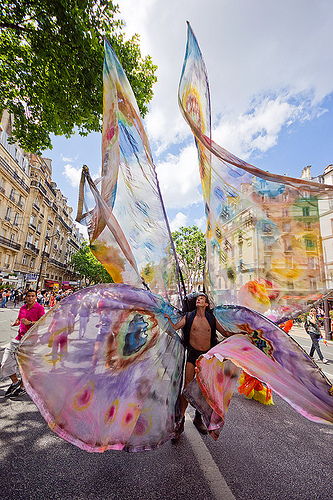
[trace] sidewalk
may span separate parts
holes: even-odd
[[[295,336],[304,338],[309,339],[309,335],[307,334],[305,330],[304,325],[300,326],[298,325],[294,325],[291,329],[289,333],[291,336],[295,335]],[[328,344],[333,346],[333,340],[326,340],[326,341]],[[324,330],[325,329],[321,328],[321,331],[324,335]]]

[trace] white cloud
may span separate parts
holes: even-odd
[[[62,161],[71,163],[75,162],[76,158],[68,157],[66,157],[61,154],[60,156],[62,160]]]
[[[202,216],[202,217],[198,219],[194,219],[194,221],[195,225],[205,233],[206,232],[207,222],[206,216]]]
[[[283,126],[289,126],[303,115],[303,104],[295,105],[291,104],[279,97],[275,98],[267,98],[262,101],[250,112],[242,115],[237,118],[230,121],[224,120],[220,120],[220,122],[213,131],[213,139],[219,144],[223,144],[225,148],[240,156],[244,159],[250,157],[253,152],[264,152],[276,144],[278,140],[278,136]]]
[[[168,145],[182,142],[190,132],[180,115],[177,103],[177,92],[186,44],[186,19],[190,21],[199,43],[206,63],[211,90],[213,121],[220,115],[217,136],[228,139],[233,153],[244,152],[248,155],[253,151],[265,151],[275,145],[282,127],[293,121],[309,119],[325,97],[333,91],[333,45],[331,41],[331,28],[333,20],[333,5],[331,1],[314,2],[310,0],[282,0],[278,2],[214,0],[206,3],[203,9],[201,0],[160,2],[156,0],[122,0],[121,13],[127,24],[126,31],[129,35],[140,32],[142,52],[152,54],[154,63],[158,65],[158,82],[154,87],[154,96],[146,123],[148,133],[157,155],[167,149]],[[267,95],[275,95],[275,105],[267,99]],[[259,109],[251,116],[254,101]],[[298,104],[301,95],[303,103]],[[220,142],[224,148],[226,143]]]
[[[77,188],[79,186],[81,175],[81,168],[76,168],[72,165],[68,163],[64,165],[64,169],[63,174],[67,179],[73,187]]]
[[[180,212],[178,212],[174,219],[170,222],[170,228],[172,232],[177,230],[181,228],[179,227],[185,227],[187,226],[188,218],[184,213]]]
[[[197,188],[200,183],[198,164],[198,157],[196,147],[193,145],[184,148],[179,154],[179,156],[168,155],[165,161],[157,163],[156,168],[164,202],[167,209],[174,208],[183,208],[197,203],[202,201],[202,196]]]

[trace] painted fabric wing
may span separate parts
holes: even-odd
[[[103,74],[104,95],[103,108],[102,167],[101,178],[97,181],[92,180],[87,169],[83,169],[80,190],[80,196],[77,220],[88,225],[89,237],[92,251],[109,272],[115,282],[122,282],[136,286],[142,286],[143,281],[155,292],[167,297],[179,291],[171,238],[166,218],[149,144],[134,95],[124,72],[110,44],[105,40],[105,56]],[[95,207],[89,211],[89,191],[94,196]],[[83,191],[88,186],[88,192]]]
[[[246,305],[277,320],[302,310],[308,301],[319,299],[326,291],[321,240],[319,214],[325,211],[333,194],[332,186],[265,172],[236,157],[212,141],[210,137],[210,104],[207,74],[200,50],[192,30],[188,24],[188,39],[183,69],[179,87],[179,100],[180,108],[194,135],[198,148],[199,162],[207,219],[207,256],[205,282],[206,290],[216,304],[226,303]]]
[[[180,389],[184,349],[177,334],[170,329],[168,322],[164,317],[164,312],[169,312],[175,322],[181,318],[162,298],[151,293],[122,284],[92,286],[67,297],[47,313],[24,338],[17,352],[17,357],[25,387],[51,429],[62,438],[89,452],[102,452],[108,449],[132,451],[152,450],[174,436],[175,406]]]
[[[232,378],[232,373],[225,372],[224,367],[227,360],[262,382],[266,383],[298,412],[308,419],[320,423],[333,423],[333,386],[316,365],[289,335],[265,317],[246,308],[238,306],[218,307],[215,312],[219,321],[226,332],[236,333],[213,348],[197,361],[196,376],[197,382],[210,406],[223,418],[231,398],[226,398],[220,380],[225,384],[225,377]],[[206,415],[206,420],[210,419],[209,411]],[[197,404],[201,405],[199,397]]]

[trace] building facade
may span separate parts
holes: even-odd
[[[52,180],[52,171],[51,160],[26,153],[16,145],[9,144],[8,139],[11,134],[11,116],[5,111],[2,115],[0,137],[0,275],[4,282],[19,286],[38,286],[44,288],[63,288],[74,287],[78,285],[78,277],[69,265],[72,254],[77,252],[81,246],[82,237],[72,220],[72,208],[67,205],[67,200]]]

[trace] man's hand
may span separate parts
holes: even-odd
[[[10,326],[18,326],[19,325],[19,321],[17,318],[15,321],[10,324]]]
[[[32,325],[32,322],[26,318],[24,318],[21,320],[22,324],[23,324],[27,326]]]

